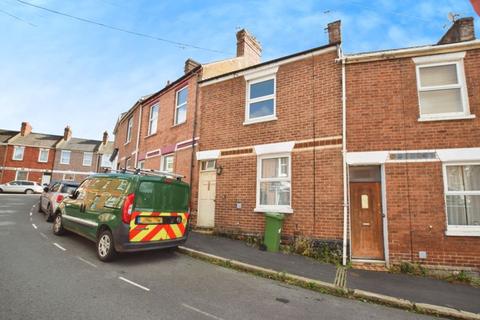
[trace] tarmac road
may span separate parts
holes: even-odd
[[[96,259],[94,243],[70,233],[60,238],[51,233],[51,224],[44,221],[43,214],[37,212],[38,195],[13,195],[1,194],[0,199],[0,319],[194,319],[390,319],[429,319],[429,317],[391,308],[322,294],[209,264],[172,251],[157,251],[122,255],[113,263],[103,263]]]

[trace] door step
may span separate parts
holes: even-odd
[[[196,227],[192,230],[195,232],[203,234],[210,234],[210,235],[214,233],[214,229],[213,228],[203,227]]]
[[[369,260],[352,260],[351,262],[353,270],[354,269],[364,270],[375,271],[379,271],[384,272],[388,271],[385,261]]]

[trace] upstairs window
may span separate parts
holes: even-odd
[[[128,120],[127,126],[126,141],[125,143],[127,143],[131,141],[132,132],[133,124],[133,117],[130,117]]]
[[[91,166],[92,164],[93,157],[93,153],[89,152],[84,152],[83,157],[83,166]]]
[[[158,115],[159,108],[158,104],[156,104],[150,107],[149,121],[148,128],[148,135],[151,135],[157,132]]]
[[[183,123],[186,121],[187,103],[188,91],[188,87],[184,87],[184,88],[176,92],[176,96],[175,117],[175,125]]]
[[[463,164],[459,165],[445,165],[445,197],[447,216],[447,234],[454,235],[468,235],[468,232],[475,232],[471,235],[476,235],[480,236],[480,164]],[[460,234],[455,233],[460,231]]]
[[[246,109],[245,124],[276,119],[275,91],[276,81],[275,76],[271,77],[252,80],[247,82],[247,102]]]
[[[63,150],[61,151],[60,164],[70,164],[70,159],[71,151],[67,150]]]
[[[15,160],[21,161],[23,160],[25,147],[21,146],[14,146],[13,156],[12,159]]]
[[[39,153],[38,162],[40,162],[44,163],[48,162],[49,150],[50,149],[46,149],[43,148],[39,149]]]
[[[462,118],[470,116],[468,104],[468,97],[464,72],[463,61],[464,53],[441,55],[428,57],[414,58],[416,64],[417,84],[420,112],[420,120],[429,120],[455,118]]]

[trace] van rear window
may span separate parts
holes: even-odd
[[[156,182],[142,181],[136,193],[135,206],[136,210],[144,209],[145,210],[159,212],[186,212],[188,209],[189,194],[188,189],[185,185],[179,185],[174,183],[170,184],[154,181]]]

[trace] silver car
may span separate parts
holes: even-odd
[[[43,190],[38,207],[38,212],[44,212],[46,221],[52,221],[54,212],[56,211],[57,207],[63,200],[63,199],[71,194],[76,190],[79,185],[78,183],[71,181],[59,181],[50,184],[50,186],[45,187]]]
[[[25,194],[42,193],[43,191],[43,187],[36,182],[31,181],[27,181],[15,180],[17,181],[12,181],[4,184],[0,184],[0,193],[4,192],[7,193],[27,193]]]

